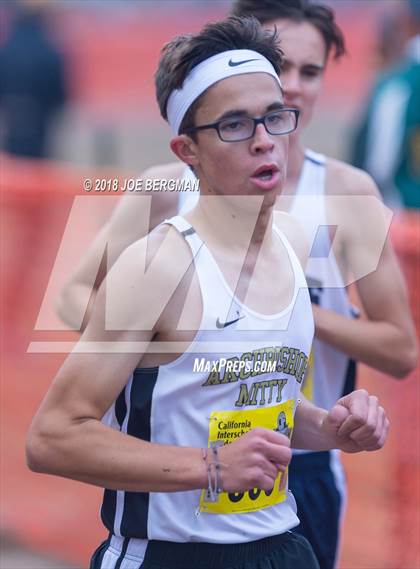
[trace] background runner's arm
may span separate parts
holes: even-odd
[[[177,214],[178,196],[177,192],[151,192],[144,195],[140,192],[135,195],[128,195],[124,196],[111,217],[100,231],[95,239],[89,247],[57,298],[56,305],[57,313],[64,322],[73,328],[77,328],[81,313],[85,313],[82,329],[84,329],[92,309],[92,305],[97,291],[107,272],[125,248],[137,240],[143,237],[163,220]],[[172,163],[147,169],[141,177],[143,179],[176,179],[182,177],[186,165],[178,163]],[[142,195],[151,196],[150,221],[145,232],[145,225],[140,222],[141,216],[145,214],[145,206]],[[92,289],[92,279],[99,265],[100,266]]]
[[[373,216],[368,207],[364,208],[355,200],[353,209],[349,200],[345,200],[349,206],[344,213],[346,220],[346,230],[342,246],[342,263],[356,278],[356,285],[362,308],[362,318],[350,319],[331,311],[313,305],[316,337],[354,358],[380,371],[402,378],[415,368],[417,359],[417,348],[415,331],[411,315],[405,283],[389,238],[385,242],[379,258],[372,259],[370,238],[374,241],[378,233],[375,223],[381,224],[381,220]],[[376,187],[370,177],[363,172],[352,169],[350,179],[343,182],[352,183],[352,190],[344,185],[344,191],[354,192],[356,187],[358,191],[357,199],[361,196],[379,197]],[[356,276],[364,273],[364,268],[374,262],[378,268],[361,279]]]

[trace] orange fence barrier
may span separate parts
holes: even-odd
[[[363,453],[359,455],[344,455],[344,460],[349,482],[349,502],[346,516],[341,569],[420,569],[420,467],[419,460],[420,438],[420,366],[403,380],[396,380],[361,365],[358,376],[358,386],[378,395],[389,416],[391,423],[390,437],[383,450],[378,453]],[[407,211],[395,215],[391,229],[391,237],[407,283],[418,338],[420,335],[420,306],[419,301],[420,279],[420,211]]]
[[[26,468],[24,454],[24,440],[31,420],[64,358],[61,354],[27,354],[29,342],[39,339],[51,339],[51,332],[34,330],[40,307],[72,204],[76,195],[84,195],[82,184],[85,178],[109,178],[115,176],[115,172],[106,171],[78,170],[69,166],[31,160],[17,159],[0,154],[2,253],[2,345],[4,352],[2,360],[1,377],[2,410],[1,414],[2,456],[0,477],[2,486],[0,530],[27,545],[71,562],[80,567],[87,566],[87,559],[105,533],[97,519],[101,494],[99,489],[67,480],[33,474]],[[105,220],[99,215],[91,220],[92,230],[96,232]],[[76,339],[75,333],[61,333],[54,331],[54,339]]]
[[[2,340],[5,351],[2,368],[2,404],[1,423],[3,459],[1,465],[2,498],[0,530],[13,535],[26,544],[72,562],[78,566],[86,566],[90,554],[105,534],[98,517],[101,493],[99,489],[67,480],[33,474],[27,470],[24,460],[24,438],[32,417],[64,357],[60,354],[30,354],[26,352],[29,342],[36,340],[76,338],[74,334],[57,331],[33,330],[73,200],[76,195],[85,195],[82,186],[84,177],[111,177],[116,173],[104,172],[78,171],[68,166],[12,159],[0,154],[2,198],[3,258],[3,300],[5,305]],[[393,424],[389,443],[382,452],[347,456],[346,461],[349,477],[350,500],[345,528],[341,569],[417,569],[420,565],[418,556],[419,514],[419,394],[418,371],[406,380],[399,383],[363,367],[360,382],[383,399]],[[420,317],[417,297],[420,283],[420,214],[415,212],[398,215],[393,226],[392,236],[407,279],[417,328],[420,329]],[[97,230],[104,220],[100,215],[92,220],[92,228]]]
[[[420,567],[420,463],[419,459],[420,451],[420,365],[407,382],[401,385],[398,395],[392,403],[398,411],[398,419],[395,427],[396,433],[394,450],[397,467],[396,475],[398,503],[398,515],[394,531],[403,537],[403,543],[399,550],[395,561],[397,567]],[[407,212],[397,218],[393,228],[393,241],[409,286],[411,306],[418,338],[420,335],[420,212]]]

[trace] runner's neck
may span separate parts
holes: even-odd
[[[305,158],[305,148],[298,137],[291,136],[289,144],[288,162],[286,183],[283,190],[282,195],[294,195],[298,185],[302,170]]]

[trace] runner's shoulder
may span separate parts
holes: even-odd
[[[305,267],[306,265],[309,253],[309,243],[304,228],[298,219],[287,212],[279,210],[275,210],[273,213],[274,223],[277,229],[281,231],[293,248],[302,266]]]
[[[186,270],[192,261],[192,253],[186,241],[174,227],[168,224],[162,223],[156,227],[147,235],[130,245],[121,256],[125,256],[124,263],[127,268],[131,266],[136,267],[135,271],[139,271],[139,275],[145,275],[149,269],[153,269],[152,274],[158,279],[157,283],[162,282],[171,282],[174,276],[178,273],[177,269],[181,266]]]
[[[368,195],[380,198],[380,193],[373,179],[367,172],[342,161],[327,156],[326,161],[326,193],[329,195],[341,195],[345,196],[358,195]]]
[[[149,234],[131,244],[123,251],[109,271],[100,289],[101,307],[107,299],[112,298],[112,313],[118,316],[118,330],[151,330],[152,328],[143,328],[144,322],[153,327],[157,321],[149,318],[160,308],[165,314],[173,305],[173,292],[178,290],[179,285],[183,282],[183,278],[192,264],[192,255],[182,236],[171,226],[165,224],[158,227]]]

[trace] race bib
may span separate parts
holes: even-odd
[[[291,437],[293,426],[293,412],[295,404],[295,400],[290,400],[276,406],[257,409],[236,411],[216,411],[211,414],[209,426],[209,448],[231,443],[252,429],[259,427],[270,429],[285,435]],[[269,507],[286,500],[287,469],[285,473],[279,473],[272,490],[268,491],[255,488],[245,492],[237,493],[229,493],[223,492],[217,495],[217,502],[206,501],[206,490],[202,492],[200,500],[200,511],[215,514],[236,514],[250,512]]]

